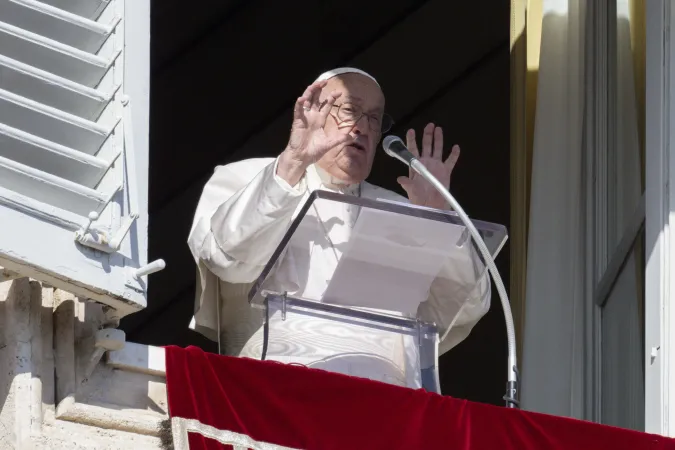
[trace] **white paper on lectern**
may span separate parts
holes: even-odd
[[[343,305],[395,311],[414,316],[420,303],[428,298],[430,286],[452,254],[461,253],[470,254],[457,246],[468,247],[471,242],[466,237],[464,226],[372,209],[362,208],[345,249],[323,297],[324,302]]]

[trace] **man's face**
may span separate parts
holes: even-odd
[[[349,73],[330,78],[322,92],[321,101],[332,92],[336,91],[342,94],[337,100],[326,121],[324,130],[329,137],[338,134],[349,134],[355,138],[355,143],[348,145],[341,145],[329,150],[316,164],[333,177],[345,183],[351,184],[360,182],[366,179],[370,172],[381,135],[380,129],[384,112],[385,101],[383,93],[377,84],[368,77],[359,74]]]

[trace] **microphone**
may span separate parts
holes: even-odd
[[[425,167],[423,163],[410,152],[398,136],[388,135],[383,140],[383,148],[388,155],[400,160],[431,184],[444,198],[457,214],[469,232],[483,258],[495,285],[500,298],[504,315],[507,335],[508,358],[507,363],[507,387],[506,394],[503,398],[506,402],[506,408],[519,408],[518,393],[519,385],[517,363],[517,353],[514,322],[507,292],[493,258],[482,237],[471,220],[447,188]]]
[[[401,139],[397,136],[391,135],[387,135],[383,140],[382,144],[385,151],[389,156],[393,157],[398,159],[410,167],[412,160],[417,159],[407,148]]]

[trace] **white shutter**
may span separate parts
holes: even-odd
[[[146,275],[163,267],[163,260],[147,266],[147,198],[149,83],[150,0],[0,0],[0,266],[85,297],[109,304],[125,315],[146,306]]]

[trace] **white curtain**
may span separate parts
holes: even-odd
[[[533,149],[527,267],[526,302],[522,371],[521,399],[525,409],[552,414],[579,417],[583,414],[583,332],[584,286],[583,282],[584,252],[584,232],[581,219],[584,215],[582,198],[584,82],[584,42],[585,0],[544,0],[536,116]]]
[[[641,288],[636,259],[631,251],[602,309],[596,309],[593,296],[596,287],[634,215],[641,196],[641,172],[628,0],[616,0],[616,35],[607,37],[608,47],[617,49],[607,55],[609,78],[615,81],[595,90],[585,64],[597,64],[586,58],[592,43],[585,39],[587,4],[584,0],[544,0],[532,172],[524,337],[522,402],[525,409],[558,415],[589,419],[596,399],[588,396],[599,395],[599,418],[603,423],[639,429],[643,423],[642,343],[638,292]],[[595,149],[592,140],[584,141],[584,127],[607,123],[607,150]],[[606,117],[589,118],[587,107],[607,99],[607,107],[598,109]],[[600,384],[594,392],[585,381],[599,375]]]

